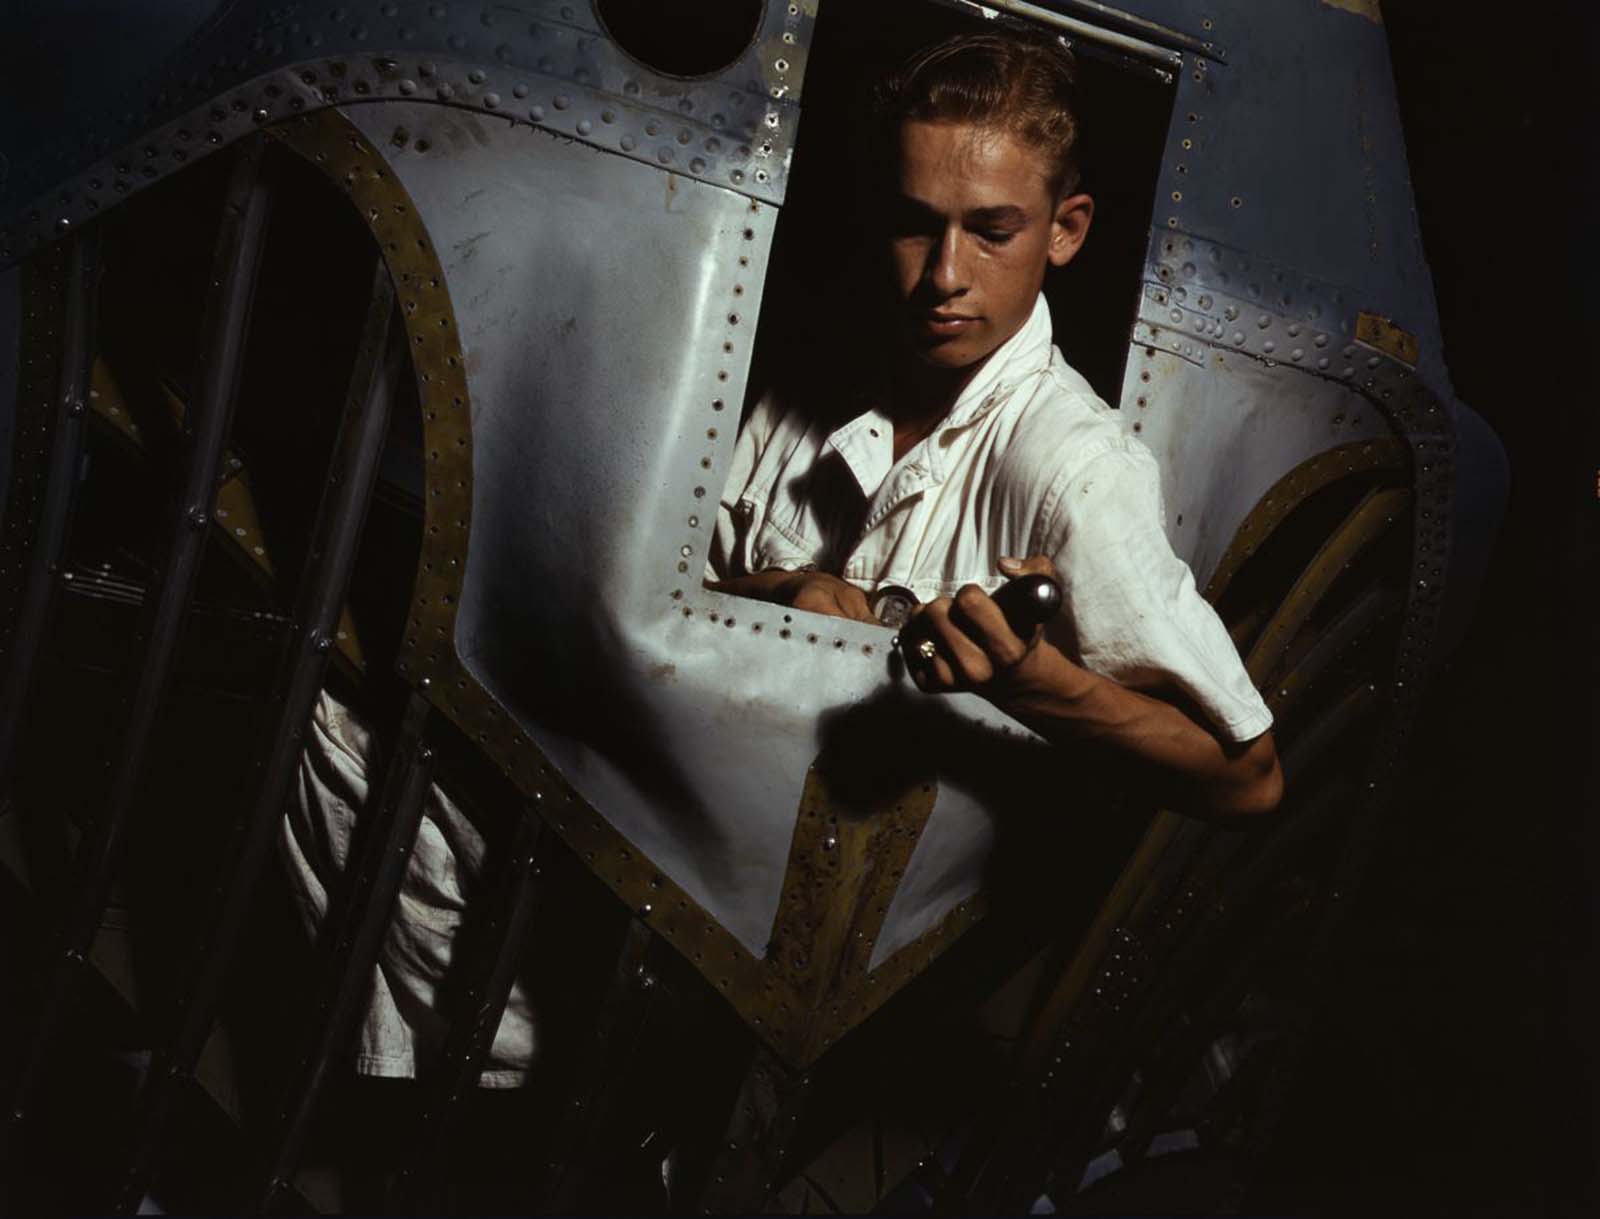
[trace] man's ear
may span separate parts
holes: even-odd
[[[1065,197],[1057,203],[1053,215],[1047,255],[1050,264],[1057,267],[1064,266],[1077,254],[1087,236],[1093,216],[1094,202],[1090,195],[1080,193]]]

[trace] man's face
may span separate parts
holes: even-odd
[[[908,121],[900,129],[898,170],[890,203],[889,246],[900,313],[897,321],[912,350],[930,364],[952,369],[965,368],[990,355],[1028,320],[1048,265],[1064,265],[1077,251],[1087,230],[1093,204],[1084,194],[1057,201],[1047,180],[1051,167],[1044,153],[1006,132],[959,123]]]

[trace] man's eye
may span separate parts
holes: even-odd
[[[978,236],[987,243],[995,245],[1002,245],[1008,242],[1016,235],[1015,231],[1001,230],[978,230]]]
[[[907,208],[900,208],[891,213],[890,224],[892,230],[896,235],[907,236],[915,235],[920,236],[935,234],[941,229],[938,220],[920,211]]]

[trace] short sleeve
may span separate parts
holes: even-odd
[[[1061,488],[1046,535],[1048,549],[1064,581],[1064,613],[1073,631],[1080,662],[1090,670],[1134,689],[1176,688],[1199,707],[1219,733],[1237,742],[1252,739],[1269,729],[1273,720],[1217,614],[1198,592],[1190,568],[1173,552],[1164,530],[1158,466],[1148,450],[1131,439],[1091,460]]]

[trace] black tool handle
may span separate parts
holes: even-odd
[[[1055,616],[1062,604],[1062,590],[1054,578],[1040,574],[1031,574],[1012,580],[991,594],[1013,632],[1021,639],[1031,639],[1035,629]],[[908,656],[929,634],[925,618],[914,618],[900,632],[898,638],[899,646]]]
[[[1059,612],[1062,602],[1062,590],[1054,578],[1041,574],[1031,574],[1014,579],[995,591],[991,596],[1002,611],[1011,630],[1021,639],[1028,640],[1037,627],[1049,621]]]

